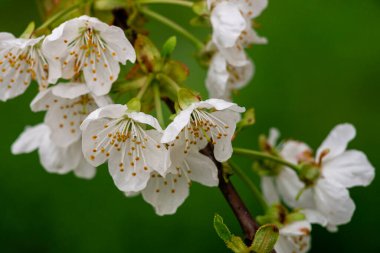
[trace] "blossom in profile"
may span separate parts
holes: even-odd
[[[67,147],[61,147],[55,144],[51,139],[51,130],[46,124],[41,124],[31,127],[27,127],[14,143],[12,146],[12,154],[19,154],[30,153],[36,150],[38,150],[40,161],[43,167],[50,173],[65,174],[73,171],[75,175],[81,178],[90,179],[94,177],[96,172],[95,168],[86,162],[81,151],[81,144],[80,140]]]
[[[113,82],[117,79],[120,71],[119,63],[126,64],[127,61],[135,62],[136,58],[136,54],[133,47],[126,37],[122,29],[115,26],[110,26],[93,17],[81,16],[82,17],[72,19],[62,24],[53,30],[52,34],[46,37],[43,44],[43,53],[47,56],[49,63],[57,64],[61,65],[62,72],[50,76],[54,79],[62,77],[66,79],[70,79],[78,75],[82,72],[86,83],[91,91],[98,96],[105,95],[109,93]]]
[[[252,27],[252,20],[261,14],[262,11],[267,7],[268,1],[266,0],[255,0],[251,1],[237,0],[228,1],[208,0],[208,5],[211,12],[211,22],[213,30],[212,40],[215,45],[227,60],[231,64],[235,66],[242,66],[248,64],[248,59],[245,53],[244,48],[245,48],[252,44],[263,44],[267,43],[266,38],[260,37]]]
[[[109,171],[117,187],[122,191],[129,192],[139,192],[145,188],[150,178],[151,172],[156,172],[162,176],[165,176],[171,164],[168,150],[165,145],[160,142],[162,135],[162,130],[157,120],[150,115],[130,109],[126,105],[112,104],[100,108],[91,113],[84,121],[81,126],[83,134],[82,142],[83,153],[88,162],[94,166],[99,166],[108,160],[108,165]]]
[[[311,149],[304,143],[293,141],[289,141],[285,142],[280,151],[281,156],[288,161],[300,165],[301,170],[298,174],[288,168],[286,169],[287,175],[277,179],[277,183],[270,185],[273,181],[266,180],[267,189],[266,193],[273,199],[279,192],[286,204],[295,208],[305,208],[304,213],[310,222],[317,222],[326,227],[331,231],[336,231],[338,225],[347,224],[351,219],[355,209],[355,205],[349,194],[348,188],[356,186],[368,186],[372,181],[374,177],[374,169],[363,152],[355,150],[347,150],[348,143],[355,137],[356,133],[355,128],[349,124],[340,124],[333,129],[318,149],[315,157],[313,159]],[[310,178],[302,172],[306,170],[313,170],[313,178]]]
[[[176,154],[171,157],[180,160],[185,156],[193,149],[200,150],[206,146],[209,140],[214,146],[214,153],[216,160],[223,162],[228,160],[232,154],[232,139],[236,128],[236,124],[240,119],[240,113],[244,112],[245,108],[240,107],[236,104],[219,99],[210,99],[192,103],[182,110],[178,114],[170,125],[166,129],[161,140],[162,143],[168,143],[171,147],[178,146],[175,150]]]
[[[44,38],[44,36],[36,38],[27,39],[23,38],[15,38],[11,33],[0,33],[0,100],[5,101],[20,95],[24,93],[29,86],[32,80],[37,81],[40,90],[45,90],[48,86],[49,71],[54,72],[57,66],[49,65],[41,49],[41,44]]]
[[[206,82],[206,86],[208,90],[210,98],[217,98],[227,100],[231,100],[231,93],[235,90],[241,89],[247,85],[252,78],[254,74],[254,65],[252,61],[248,60],[246,64],[242,66],[234,66],[228,63],[221,53],[217,53],[211,58],[211,63],[209,67]]]

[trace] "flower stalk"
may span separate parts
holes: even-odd
[[[269,160],[286,166],[292,169],[298,173],[300,170],[299,166],[296,165],[280,158],[261,152],[253,150],[246,149],[240,148],[234,148],[234,153],[238,155],[242,155],[251,157],[255,159],[264,160]]]
[[[182,6],[191,8],[193,5],[193,3],[189,1],[181,0],[138,0],[137,2],[140,4],[170,4]]]
[[[184,28],[173,21],[155,12],[150,10],[147,8],[141,8],[140,11],[147,16],[152,18],[166,25],[182,35],[192,42],[197,49],[201,49],[204,48],[204,44],[197,38]]]

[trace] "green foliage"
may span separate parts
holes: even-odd
[[[231,233],[228,227],[224,224],[223,219],[219,214],[215,214],[214,219],[214,227],[219,237],[225,242],[226,246],[234,252],[237,253],[249,253],[250,251],[246,245],[244,243],[241,238],[232,234]]]
[[[257,231],[253,242],[250,248],[252,250],[257,253],[270,253],[273,249],[279,237],[279,230],[276,225],[271,224],[267,224],[260,227]]]
[[[173,36],[169,38],[164,44],[161,51],[161,56],[165,58],[170,56],[176,48],[177,40],[176,36]]]

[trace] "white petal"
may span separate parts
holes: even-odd
[[[316,210],[309,209],[306,209],[302,210],[302,212],[305,216],[307,221],[313,224],[318,224],[324,227],[327,225],[328,221],[326,217],[318,211]]]
[[[236,5],[226,2],[222,2],[215,7],[211,14],[211,21],[213,29],[213,39],[214,43],[223,47],[230,47],[234,46],[239,37],[244,30],[246,26],[246,22],[244,18]]]
[[[237,46],[226,48],[224,48],[218,47],[219,50],[223,55],[226,59],[228,63],[229,64],[233,66],[239,67],[240,66],[244,66],[248,64],[249,64],[249,60],[245,51],[240,45],[237,45]]]
[[[215,98],[224,98],[227,91],[227,87],[229,76],[229,74],[227,70],[227,63],[225,59],[222,55],[218,53],[219,54],[215,54],[211,61],[208,72],[206,82],[206,86],[210,95],[210,97]]]
[[[356,136],[356,131],[353,125],[349,124],[345,123],[347,124],[342,124],[338,125],[330,132],[328,136],[323,142],[317,151],[316,160],[318,160],[322,152],[329,149],[329,153],[325,156],[324,160],[330,159],[338,155],[339,155],[345,151],[349,142]]]
[[[216,129],[216,131],[211,130],[213,136],[211,136],[214,142],[214,151],[215,159],[220,162],[224,162],[228,160],[232,155],[233,150],[232,147],[232,139],[235,132],[236,127],[236,123],[240,120],[240,115],[233,111],[226,110],[224,111],[217,111],[210,114],[219,119],[219,122],[223,123],[221,130]],[[223,131],[221,136],[219,140],[217,136],[220,132],[218,131]]]
[[[162,129],[156,118],[155,118],[152,116],[151,115],[140,112],[130,112],[132,113],[127,113],[128,117],[132,119],[137,122],[149,125],[155,129],[161,132],[162,130]]]
[[[50,88],[39,92],[35,98],[32,101],[30,105],[32,111],[34,112],[43,111],[47,110],[56,98],[52,93],[52,89]]]
[[[128,40],[125,35],[124,31],[118,27],[112,26],[110,26],[107,30],[101,33],[101,35],[105,40],[110,48],[112,50],[116,53],[114,57],[120,62],[124,64],[126,64],[127,59],[128,60],[133,63],[136,61],[136,53],[132,45]]]
[[[280,136],[280,133],[278,129],[276,128],[270,128],[268,138],[267,140],[269,145],[274,148],[275,147],[276,147],[278,140]]]
[[[74,168],[74,173],[77,177],[85,179],[93,179],[96,173],[96,168],[92,166],[82,157],[78,166],[79,167]]]
[[[174,214],[179,206],[182,204],[189,194],[189,186],[188,182],[184,176],[179,177],[178,175],[173,174],[169,174],[164,178],[156,174],[153,174],[146,188],[142,192],[143,198],[154,207],[157,214],[162,215]]]
[[[237,104],[233,103],[220,99],[216,99],[212,98],[207,100],[196,103],[194,103],[194,107],[199,108],[203,108],[210,109],[214,108],[219,111],[228,109],[229,110],[236,112],[241,113],[245,112],[245,108],[243,107],[238,106]]]
[[[208,157],[198,152],[192,151],[194,152],[190,152],[186,159],[184,161],[183,169],[187,170],[188,175],[191,180],[202,184],[206,186],[213,187],[218,186],[219,182],[218,177],[218,171],[216,166],[214,162]]]
[[[73,99],[89,93],[89,90],[85,84],[81,83],[70,82],[68,83],[61,83],[56,86],[55,85],[52,89],[52,94],[58,97],[69,99]]]
[[[119,118],[126,114],[128,108],[124,105],[116,104],[112,104],[99,108],[88,115],[86,119],[83,122],[81,126],[81,130],[84,131],[89,123],[94,120],[100,119],[103,118],[107,118],[114,119]]]
[[[282,228],[280,230],[280,234],[285,235],[294,235],[292,236],[306,235],[310,234],[311,230],[311,226],[309,222],[305,220],[301,221],[298,221],[288,224]]]
[[[277,191],[273,177],[268,176],[265,176],[261,177],[261,186],[262,192],[266,201],[270,204],[280,203],[280,200],[279,195]]]
[[[322,171],[324,176],[330,181],[334,183],[345,187],[362,186],[367,186],[374,180],[375,170],[368,160],[366,156],[363,152],[354,150],[349,150],[323,163]]]
[[[283,146],[280,152],[282,157],[286,160],[294,164],[298,164],[305,154],[309,154],[311,153],[311,149],[304,143],[296,141],[286,141]]]
[[[40,124],[33,127],[26,127],[24,131],[23,132],[12,145],[11,150],[12,150],[12,154],[17,155],[15,154],[29,153],[39,148],[43,141],[45,137],[50,135],[50,129],[44,124]]]
[[[328,220],[329,224],[334,225],[340,225],[348,223],[351,219],[355,209],[355,205],[353,201],[350,197],[347,189],[343,187],[335,185],[327,180],[323,179],[319,179],[316,186],[314,187],[315,197],[315,203],[317,210],[323,214]]]
[[[163,136],[161,140],[162,143],[168,143],[174,141],[175,139],[186,125],[190,122],[190,118],[193,111],[193,107],[188,107],[180,112],[174,119],[173,122],[168,125],[164,132]]]
[[[279,192],[284,202],[288,205],[292,207],[293,207],[297,206],[296,197],[300,191],[300,190],[304,188],[304,184],[300,181],[296,173],[291,169],[287,167],[282,167],[281,172],[277,175],[276,180],[276,184]],[[302,195],[306,194],[304,192]]]
[[[60,147],[56,145],[47,137],[40,147],[39,152],[40,159],[41,163],[46,170],[51,173],[65,174],[77,167],[79,163],[82,156],[80,149],[80,142],[77,142],[65,148]]]

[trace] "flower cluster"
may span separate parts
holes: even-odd
[[[33,78],[39,83],[40,91],[31,104],[32,112],[46,111],[44,123],[33,127],[27,127],[11,148],[14,154],[27,153],[38,149],[42,165],[49,172],[63,174],[73,171],[78,177],[91,178],[95,175],[95,168],[107,161],[110,173],[118,189],[128,196],[141,192],[144,199],[155,207],[157,213],[161,215],[174,213],[186,198],[192,181],[208,186],[218,186],[217,168],[212,160],[199,152],[209,143],[214,144],[215,158],[221,162],[228,160],[232,154],[231,140],[241,113],[244,109],[232,103],[217,99],[195,102],[180,110],[175,118],[164,132],[156,118],[140,111],[140,101],[126,105],[114,104],[109,95],[113,82],[118,78],[120,70],[119,63],[133,62],[137,59],[135,50],[120,28],[108,25],[95,18],[82,16],[65,22],[53,30],[50,35],[36,39],[16,39],[11,35],[6,33],[2,34],[2,50],[4,74],[1,80],[10,83],[6,91],[0,93],[4,100],[21,94]]]
[[[291,248],[296,252],[307,252],[308,246],[304,246],[304,240],[309,245],[311,228],[310,223],[316,223],[325,227],[330,231],[337,231],[337,226],[348,223],[351,219],[355,209],[355,205],[349,194],[348,189],[355,186],[368,186],[374,178],[374,169],[363,152],[355,150],[347,150],[348,143],[356,136],[355,128],[350,124],[340,124],[333,129],[318,149],[315,156],[312,155],[312,149],[306,144],[298,141],[288,140],[278,145],[276,143],[279,136],[278,130],[272,128],[266,144],[266,152],[276,154],[291,163],[299,166],[298,172],[287,166],[276,167],[266,172],[261,181],[264,195],[268,202],[274,204],[284,203],[289,207],[294,209],[303,214],[302,221],[298,221],[289,224],[285,222],[284,227],[280,229],[280,233],[283,238],[278,241],[276,248],[279,252],[291,252],[283,249]],[[294,240],[295,235],[302,236],[303,240]],[[302,223],[304,227],[297,226]]]
[[[268,0],[253,0],[249,1],[243,0],[207,0],[208,7],[211,13],[211,22],[213,30],[212,39],[208,44],[207,49],[213,54],[207,76],[206,83],[210,97],[226,99],[231,99],[231,91],[242,88],[250,81],[254,74],[254,64],[247,56],[244,49],[254,44],[266,44],[268,40],[259,36],[253,28],[253,19],[257,18],[268,5]]]
[[[268,41],[256,34],[254,21],[268,5],[268,0],[204,0],[203,6],[212,31],[211,41],[204,44],[180,26],[143,6],[150,1],[128,1],[128,20],[120,28],[103,22],[94,17],[82,16],[68,20],[51,30],[26,31],[19,39],[8,33],[0,33],[0,100],[5,101],[22,94],[34,80],[38,85],[38,93],[29,106],[33,112],[46,111],[43,123],[25,129],[12,146],[12,154],[28,153],[37,150],[43,167],[50,173],[64,174],[72,172],[78,177],[90,179],[95,176],[97,167],[107,162],[109,172],[118,190],[128,197],[139,195],[154,208],[158,215],[174,214],[188,196],[192,181],[210,187],[220,186],[228,201],[241,201],[241,203],[230,203],[237,217],[239,212],[247,210],[228,178],[236,172],[251,188],[265,211],[263,215],[255,217],[259,224],[279,227],[279,238],[273,246],[278,253],[304,253],[310,249],[312,224],[318,224],[332,231],[351,220],[355,207],[348,190],[353,186],[368,186],[374,178],[374,169],[363,152],[346,148],[357,133],[351,124],[342,124],[335,127],[318,149],[315,156],[308,145],[299,141],[287,140],[278,144],[279,132],[272,128],[269,135],[260,139],[261,152],[233,147],[232,142],[237,133],[255,122],[253,108],[247,110],[230,101],[233,90],[243,88],[254,75],[254,66],[245,49],[253,44],[264,44]],[[209,56],[206,84],[211,98],[203,101],[198,93],[187,88],[184,83],[189,73],[185,65],[171,58],[176,44],[176,37],[169,38],[160,52],[148,37],[143,25],[145,21],[144,14],[161,21],[185,35],[201,49],[197,56]],[[255,158],[254,169],[261,177],[262,194],[254,188],[254,183],[229,160],[234,154],[251,155]],[[169,124],[165,124],[162,101],[172,113]],[[181,5],[193,5],[193,10],[200,3],[181,1]],[[121,69],[128,61],[136,64],[130,69]],[[242,227],[250,217],[245,213],[245,219],[239,220]],[[252,223],[246,231],[257,225]],[[150,115],[154,109],[156,117]]]

